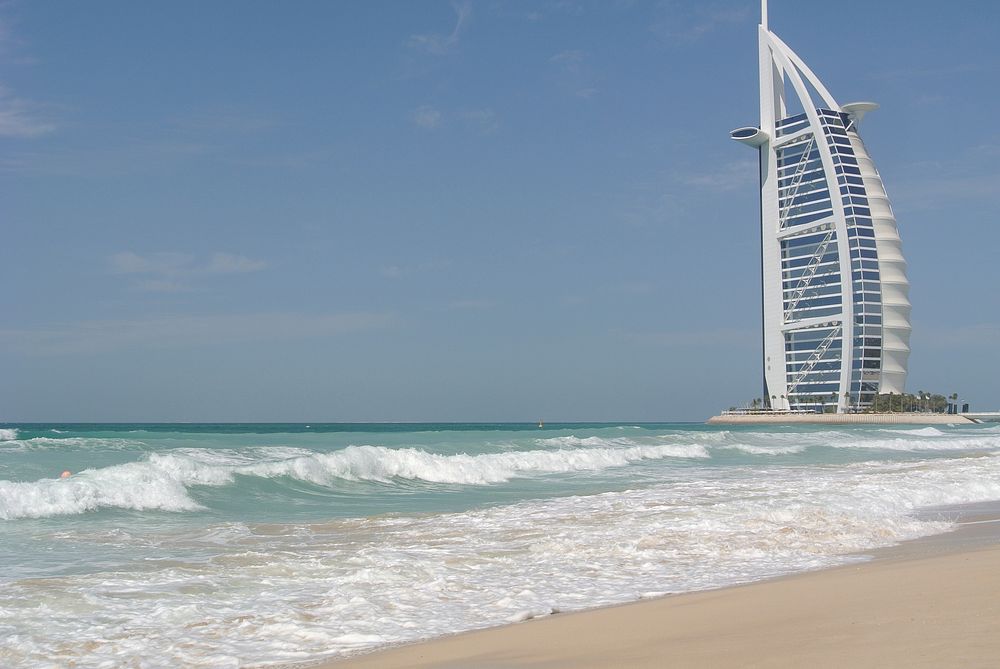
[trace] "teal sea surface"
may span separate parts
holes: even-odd
[[[858,553],[950,529],[950,521],[927,511],[938,506],[1000,500],[1000,426],[799,426],[711,427],[698,424],[0,424],[0,667],[101,667],[252,666],[313,660],[461,631],[669,593],[717,587],[864,559]]]

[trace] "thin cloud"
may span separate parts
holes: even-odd
[[[191,271],[195,257],[189,254],[162,252],[150,254],[143,256],[130,251],[125,251],[112,255],[109,259],[112,272],[118,274],[154,274],[173,275]]]
[[[435,55],[442,56],[450,54],[455,51],[472,12],[471,4],[467,2],[456,3],[452,5],[456,15],[456,22],[454,27],[448,35],[436,34],[413,34],[407,41],[407,46]]]
[[[754,161],[741,160],[727,163],[718,170],[710,172],[680,175],[678,179],[682,184],[716,192],[725,192],[742,189],[751,184],[756,183],[759,179],[759,168]]]
[[[192,289],[185,284],[179,282],[159,279],[137,281],[133,285],[134,289],[141,292],[164,293],[177,293],[188,292]]]
[[[42,119],[37,105],[29,101],[14,96],[4,87],[0,86],[0,136],[25,139],[33,138],[53,132],[57,127],[53,124]]]
[[[956,349],[969,348],[974,349],[982,347],[992,349],[1000,339],[1000,324],[984,323],[969,326],[950,328],[936,328],[932,330],[925,330],[921,345],[925,347],[952,351]]]
[[[159,349],[226,344],[238,342],[288,341],[339,336],[355,332],[390,327],[395,321],[393,314],[364,312],[350,313],[312,314],[280,312],[209,315],[179,315],[132,319],[74,322],[33,329],[0,329],[0,344],[25,354],[41,356],[71,354],[92,354],[133,349]]]
[[[275,126],[274,121],[267,117],[228,110],[208,110],[174,117],[169,123],[180,131],[203,132],[219,132],[243,134],[250,134],[267,130]]]
[[[486,108],[481,109],[475,109],[465,110],[459,113],[460,118],[470,127],[476,129],[485,134],[489,134],[495,132],[499,127],[499,122],[496,114],[492,109]]]
[[[398,279],[404,276],[406,272],[403,268],[397,265],[388,265],[380,267],[379,273],[383,278],[392,279]]]
[[[442,115],[440,111],[428,105],[422,105],[411,112],[411,119],[416,126],[426,129],[433,129],[439,127],[442,121]]]
[[[622,332],[621,336],[625,339],[632,342],[682,348],[713,348],[721,346],[741,349],[756,346],[759,333],[750,329],[728,328],[719,328],[700,331],[659,331],[637,332]]]
[[[266,269],[268,265],[266,261],[251,259],[245,256],[221,252],[218,252],[213,254],[205,270],[209,273],[218,274],[228,274],[254,272]]]
[[[39,104],[17,96],[0,82],[0,137],[23,139],[35,138],[56,131],[56,125],[45,119]],[[10,23],[5,17],[0,17],[0,50],[3,54],[5,63],[29,64],[34,60],[27,56],[18,57],[10,53],[10,45],[17,45],[17,41],[10,27]]]
[[[997,68],[993,65],[985,63],[958,63],[941,66],[918,66],[879,71],[870,74],[869,79],[884,81],[918,79],[953,77],[951,76],[983,72]]]
[[[213,253],[207,260],[201,261],[193,254],[169,252],[161,252],[141,255],[131,251],[125,251],[111,255],[108,262],[111,273],[131,277],[130,288],[142,292],[169,293],[187,292],[191,290],[190,281],[200,276],[239,274],[261,271],[269,267],[267,262],[242,255],[224,252]]]
[[[682,42],[687,43],[697,41],[721,28],[746,22],[750,16],[750,9],[746,7],[707,7],[703,5],[697,5],[692,9],[680,6],[672,2],[664,5],[659,19],[653,22],[650,29],[659,40],[668,43]]]
[[[493,301],[485,299],[465,299],[461,300],[456,300],[449,303],[448,308],[455,310],[484,310],[492,308],[496,305]]]
[[[580,50],[565,50],[550,57],[548,61],[553,67],[557,68],[559,87],[577,97],[584,99],[591,99],[600,91],[594,84],[594,78],[586,62],[586,53]]]
[[[578,72],[584,59],[584,52],[580,50],[565,50],[550,57],[549,62],[559,65],[572,72]]]

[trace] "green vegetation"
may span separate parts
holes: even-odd
[[[910,413],[914,412],[933,413],[947,413],[949,404],[960,405],[960,397],[956,392],[948,396],[922,391],[915,393],[888,393],[878,395],[871,406],[854,409],[855,396],[848,393],[843,396],[842,405],[849,411],[859,411],[865,413]],[[837,411],[837,394],[832,394],[828,396],[803,398],[798,396],[789,398],[794,403],[811,404],[817,407],[817,411],[832,413]],[[730,406],[730,411],[744,410],[761,411],[769,408],[764,399],[755,398],[739,409]]]
[[[870,412],[919,412],[946,413],[949,402],[957,404],[959,395],[955,393],[949,396],[919,391],[915,394],[911,393],[895,394],[891,393],[878,395],[872,405],[865,411]]]

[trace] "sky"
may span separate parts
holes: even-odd
[[[359,1],[71,2],[0,2],[0,355],[0,421],[697,421],[761,395],[758,193],[755,152],[728,139],[730,129],[757,123],[755,1]],[[908,391],[958,392],[978,409],[1000,409],[1000,127],[995,120],[1000,103],[1000,2],[845,1],[822,3],[770,0],[770,27],[810,65],[838,101],[876,100],[882,108],[866,117],[861,130],[891,197],[909,265],[913,328]]]

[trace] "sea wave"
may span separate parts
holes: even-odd
[[[0,519],[12,519],[77,514],[104,508],[143,510],[190,511],[202,508],[187,493],[191,486],[223,486],[233,483],[237,476],[269,478],[287,477],[323,486],[342,481],[390,483],[399,480],[444,484],[485,485],[500,483],[516,478],[559,473],[600,471],[641,461],[669,458],[709,458],[706,448],[696,445],[665,445],[496,453],[476,455],[441,455],[413,448],[393,449],[363,444],[324,454],[299,449],[267,447],[237,451],[217,451],[205,449],[179,449],[166,453],[152,453],[147,460],[85,471],[65,480],[46,479],[33,482],[0,481]]]
[[[188,496],[182,482],[151,467],[146,463],[136,462],[83,472],[68,479],[47,479],[31,482],[0,481],[0,519],[5,520],[79,514],[103,508],[116,508],[138,510],[187,511],[202,508]]]
[[[764,446],[741,443],[732,443],[721,448],[736,450],[753,455],[780,455],[800,453],[806,450],[806,445],[770,446]]]
[[[25,451],[68,450],[120,450],[143,449],[147,447],[146,443],[134,439],[114,438],[78,437],[35,437],[27,439],[12,439],[5,441],[0,440],[5,449]]]
[[[923,427],[925,428],[911,429],[880,429],[879,432],[886,432],[901,435],[924,436],[930,437],[941,436],[946,436],[946,433],[935,427]]]
[[[160,529],[155,539],[168,558],[140,563],[44,578],[11,579],[0,592],[0,622],[25,667],[43,664],[49,657],[68,657],[81,668],[138,664],[152,656],[157,666],[236,666],[246,656],[267,664],[298,662],[565,611],[636,600],[646,595],[718,587],[857,560],[850,554],[949,529],[948,522],[921,519],[912,512],[919,507],[1000,499],[1000,457],[867,462],[833,467],[741,468],[723,477],[704,469],[683,481],[637,489],[520,502],[446,513],[421,513],[340,519],[322,523],[264,526],[225,524],[205,527],[196,541],[187,529]],[[94,528],[82,523],[69,536],[89,536]],[[92,615],[76,615],[83,601]]]
[[[12,441],[18,439],[18,430],[15,428],[0,428],[0,441]]]
[[[988,450],[1000,448],[1000,437],[994,436],[949,436],[944,439],[918,438],[878,439],[856,440],[848,442],[835,442],[828,444],[834,448],[850,448],[897,451],[965,451]]]

